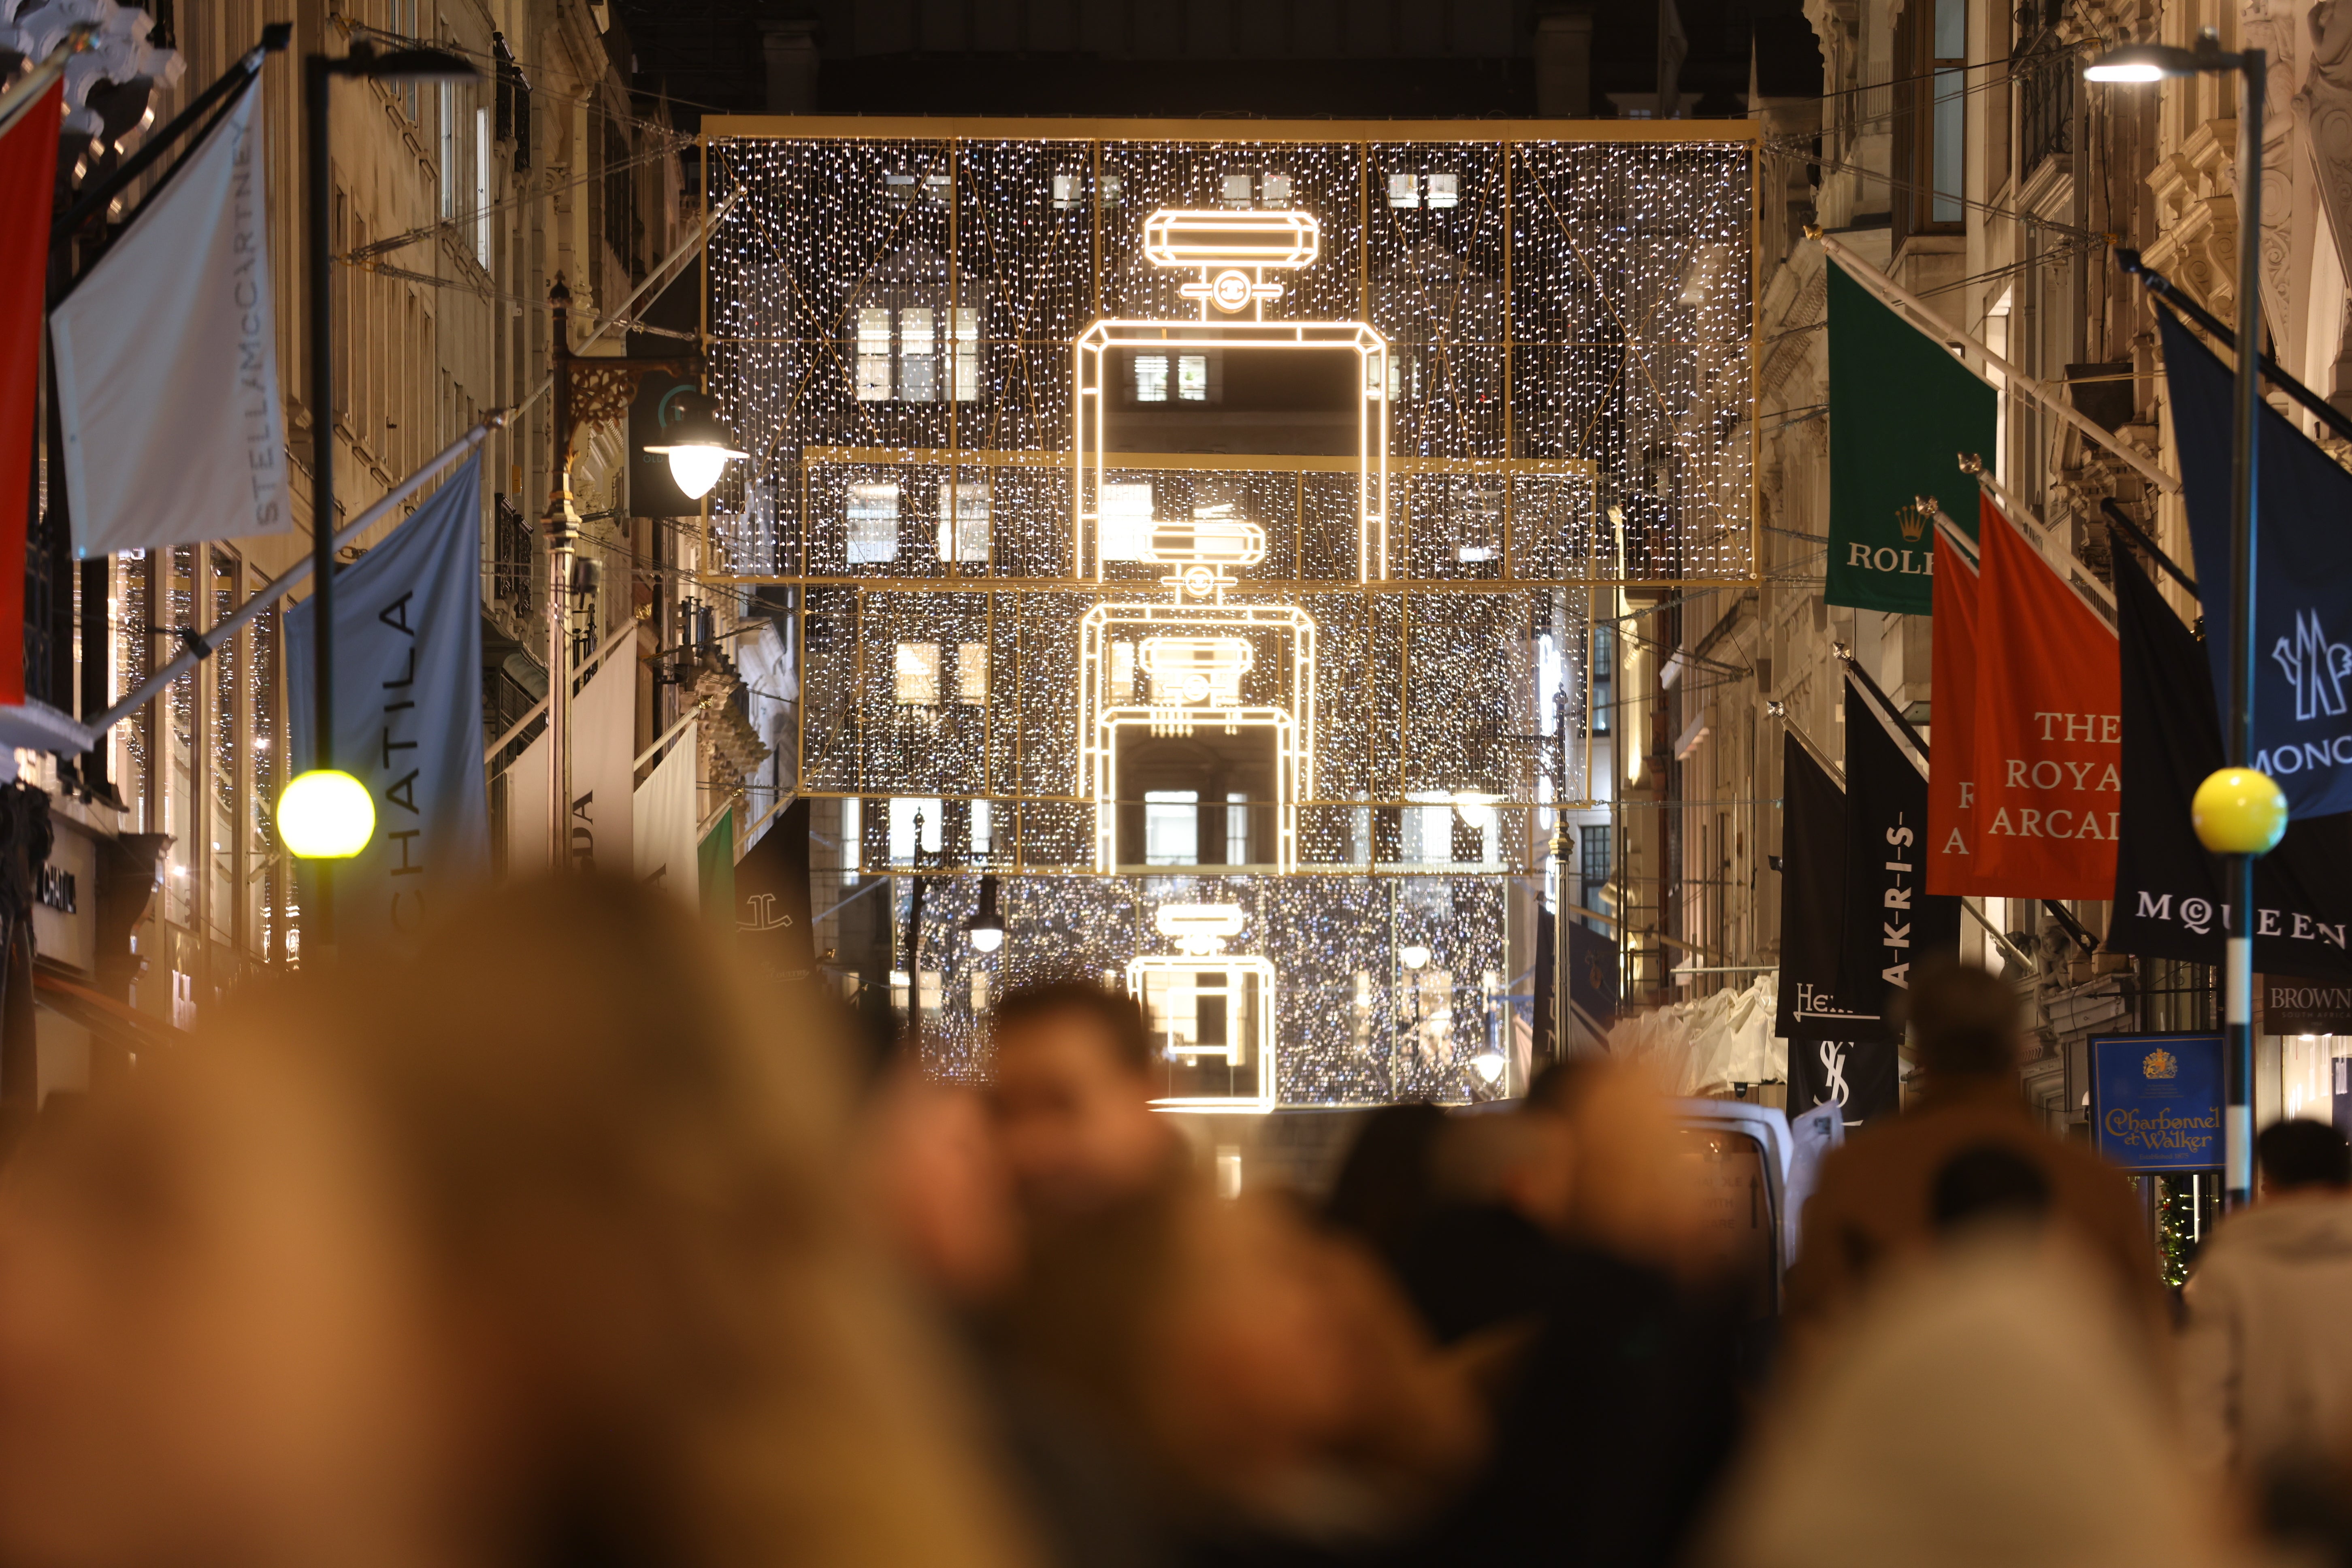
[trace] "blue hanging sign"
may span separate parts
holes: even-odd
[[[2096,1152],[2123,1169],[2144,1172],[2208,1171],[2223,1167],[2222,1131],[2225,1046],[2221,1034],[2163,1034],[2094,1037],[2089,1042],[2092,1090],[2091,1119]]]

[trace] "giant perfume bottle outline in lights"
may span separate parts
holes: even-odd
[[[1297,803],[1313,790],[1317,624],[1296,604],[1227,598],[1267,552],[1266,529],[1225,501],[1163,517],[1150,487],[1112,481],[1121,453],[1197,450],[1295,458],[1354,473],[1359,582],[1387,576],[1386,340],[1366,322],[1267,321],[1265,308],[1284,291],[1267,274],[1311,266],[1319,252],[1319,224],[1305,211],[1159,211],[1146,221],[1144,255],[1155,266],[1196,273],[1178,292],[1199,306],[1193,321],[1098,320],[1076,340],[1075,558],[1097,584],[1113,584],[1116,562],[1156,563],[1163,596],[1105,599],[1087,611],[1081,626],[1078,795],[1094,805],[1094,868],[1108,873],[1143,859],[1136,777],[1177,742],[1265,778],[1270,798],[1224,806],[1245,813],[1236,841],[1269,851],[1247,856],[1285,875],[1297,869]],[[1266,957],[1222,952],[1244,925],[1237,904],[1164,904],[1154,927],[1181,951],[1133,959],[1127,984],[1149,1013],[1170,1078],[1168,1109],[1269,1111],[1277,1102],[1274,1017],[1276,975]],[[1212,378],[1227,395],[1210,409]]]

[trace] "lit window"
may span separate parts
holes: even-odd
[[[1077,174],[1062,173],[1052,175],[1051,184],[1053,207],[1057,211],[1069,211],[1077,209],[1082,205],[1083,176]]]
[[[986,854],[992,851],[992,816],[991,803],[985,800],[974,800],[970,805],[970,834],[971,849],[976,853]]]
[[[480,108],[475,111],[474,230],[475,249],[478,261],[487,270],[491,267],[493,241],[492,216],[492,162],[495,151],[491,108]]]
[[[1421,205],[1418,178],[1415,174],[1391,174],[1387,178],[1388,203],[1393,208],[1415,208]]]
[[[1602,735],[1611,732],[1612,711],[1614,705],[1614,628],[1607,625],[1592,627],[1591,662],[1588,687],[1588,730],[1591,734]],[[1843,712],[1842,704],[1836,711]]]
[[[1188,354],[1178,357],[1178,396],[1181,401],[1205,402],[1208,398],[1208,363],[1205,355]]]
[[[934,313],[929,308],[913,307],[898,311],[899,359],[898,395],[901,400],[925,402],[937,400]]]
[[[966,642],[958,645],[956,664],[958,701],[969,706],[985,705],[988,695],[988,665],[986,646],[982,643]]]
[[[896,645],[894,673],[894,700],[901,706],[936,707],[940,700],[940,645],[930,642],[900,642]]]
[[[1145,794],[1145,837],[1146,863],[1151,865],[1190,865],[1198,864],[1198,793],[1192,791],[1151,791]]]
[[[1249,173],[1230,173],[1223,176],[1221,187],[1221,198],[1228,207],[1247,208],[1252,203],[1253,177]]]
[[[938,553],[942,562],[984,566],[988,559],[990,541],[990,495],[987,484],[942,481],[939,484]]]
[[[847,511],[847,561],[852,564],[880,563],[894,560],[898,551],[898,491],[896,484],[856,484],[849,487]]]
[[[1247,795],[1240,793],[1229,793],[1226,796],[1225,828],[1225,864],[1236,866],[1249,864],[1249,832]]]
[[[1133,703],[1135,696],[1136,646],[1131,642],[1118,642],[1110,645],[1110,701],[1118,704]]]
[[[1408,805],[1402,811],[1401,858],[1409,863],[1435,864],[1450,863],[1454,860],[1453,830],[1454,812],[1451,795],[1444,792],[1408,792],[1406,800],[1423,804]]]
[[[1140,403],[1161,403],[1168,400],[1168,358],[1164,355],[1137,355],[1133,361],[1136,400]]]
[[[960,307],[949,311],[951,326],[950,352],[953,364],[953,400],[963,403],[978,401],[982,356],[979,342],[979,311],[974,308]]]
[[[858,401],[885,401],[891,396],[891,314],[887,309],[863,308],[856,312],[856,391]]]
[[[1152,487],[1149,481],[1105,483],[1101,488],[1101,508],[1099,530],[1099,553],[1102,561],[1149,561],[1153,515]]]
[[[1458,175],[1453,173],[1433,173],[1426,177],[1427,205],[1431,209],[1452,208],[1458,205]]]
[[[1262,205],[1269,208],[1287,208],[1291,204],[1294,186],[1292,177],[1286,174],[1269,172],[1263,176],[1261,186]]]
[[[944,820],[943,802],[936,798],[912,797],[891,797],[888,802],[888,848],[890,860],[902,863],[913,861],[918,846],[926,852],[937,852],[941,848]],[[920,831],[918,839],[918,818]]]

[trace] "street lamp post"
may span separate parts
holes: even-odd
[[[2274,846],[2286,823],[2284,800],[2275,784],[2254,770],[2253,673],[2256,633],[2254,577],[2259,526],[2257,489],[2260,355],[2258,290],[2262,219],[2262,141],[2267,61],[2264,50],[2222,51],[2216,32],[2207,28],[2191,49],[2148,44],[2125,46],[2105,54],[2084,71],[2088,81],[2133,84],[2233,70],[2240,78],[2236,178],[2240,199],[2231,477],[2232,588],[2229,711],[2225,730],[2226,767],[2200,784],[2191,809],[2200,839],[2224,858],[2224,898],[2236,912],[2226,939],[2223,1001],[2227,1051],[2227,1109],[2224,1129],[2226,1200],[2232,1209],[2249,1202],[2252,1183],[2252,929],[2254,923],[2253,861]]]
[[[335,943],[332,861],[358,853],[373,832],[373,805],[363,786],[334,768],[333,683],[334,496],[330,205],[330,116],[331,82],[338,77],[394,80],[470,81],[479,73],[459,56],[435,49],[411,48],[381,53],[362,41],[341,58],[315,54],[305,57],[307,302],[310,345],[309,406],[312,437],[312,461],[314,745],[310,771],[291,781],[280,802],[281,836],[290,853],[316,862],[311,908],[305,910],[306,947],[321,957],[331,954]]]
[[[653,374],[685,376],[698,374],[700,361],[694,356],[657,359],[575,355],[570,339],[571,291],[560,274],[550,291],[557,485],[547,513],[549,573],[546,596],[551,810],[550,868],[558,871],[571,865],[572,769],[569,746],[572,577],[582,520],[573,502],[572,474],[578,432],[586,426],[626,418],[640,381]],[[667,456],[682,492],[698,500],[715,484],[730,460],[746,456],[716,415],[707,395],[694,394],[699,403],[669,436],[669,444],[646,449]]]

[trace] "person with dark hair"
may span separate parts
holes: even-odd
[[[2262,1201],[2215,1227],[2182,1294],[2188,1319],[2180,1347],[2184,1419],[2192,1459],[2207,1470],[2257,1474],[2315,1458],[2352,1435],[2352,1344],[2347,1344],[2342,1325],[2352,1317],[2352,1149],[2342,1133],[2324,1121],[2290,1118],[2265,1128],[2256,1141]]]
[[[1329,1228],[1351,1235],[1381,1257],[1393,1263],[1433,1205],[1432,1153],[1448,1121],[1444,1110],[1425,1100],[1379,1107],[1367,1116],[1344,1158],[1322,1215]]]
[[[1789,1276],[1784,1331],[1790,1354],[1801,1362],[1829,1320],[1848,1311],[1884,1267],[1898,1256],[1925,1249],[1938,1239],[1938,1179],[1950,1179],[1949,1201],[1970,1201],[1968,1186],[1998,1173],[1989,1157],[1997,1152],[2031,1170],[2043,1184],[2049,1226],[2060,1245],[2081,1250],[2112,1280],[2133,1318],[2146,1326],[2149,1355],[2159,1355],[2165,1331],[2165,1302],[2154,1252],[2139,1209],[2121,1173],[2084,1150],[2044,1131],[2022,1098],[2018,1071],[2024,1059],[2019,999],[2013,986],[1978,967],[1947,964],[1916,968],[1906,1011],[1911,1049],[1919,1069],[1922,1093],[1901,1115],[1862,1131],[1826,1158],[1802,1219],[1802,1252]]]
[[[2038,1166],[2014,1151],[1995,1142],[1973,1146],[1952,1156],[1937,1173],[1930,1193],[1931,1215],[1939,1233],[1989,1223],[2037,1224],[2047,1215],[2051,1200],[2050,1184]]]
[[[1066,1215],[1098,1211],[1152,1187],[1184,1168],[1187,1155],[1180,1134],[1151,1109],[1154,1083],[1149,1025],[1140,1005],[1128,996],[1083,981],[1063,980],[1017,988],[1006,994],[992,1014],[993,1061],[990,1098],[1003,1153],[1025,1207],[1043,1215]]]

